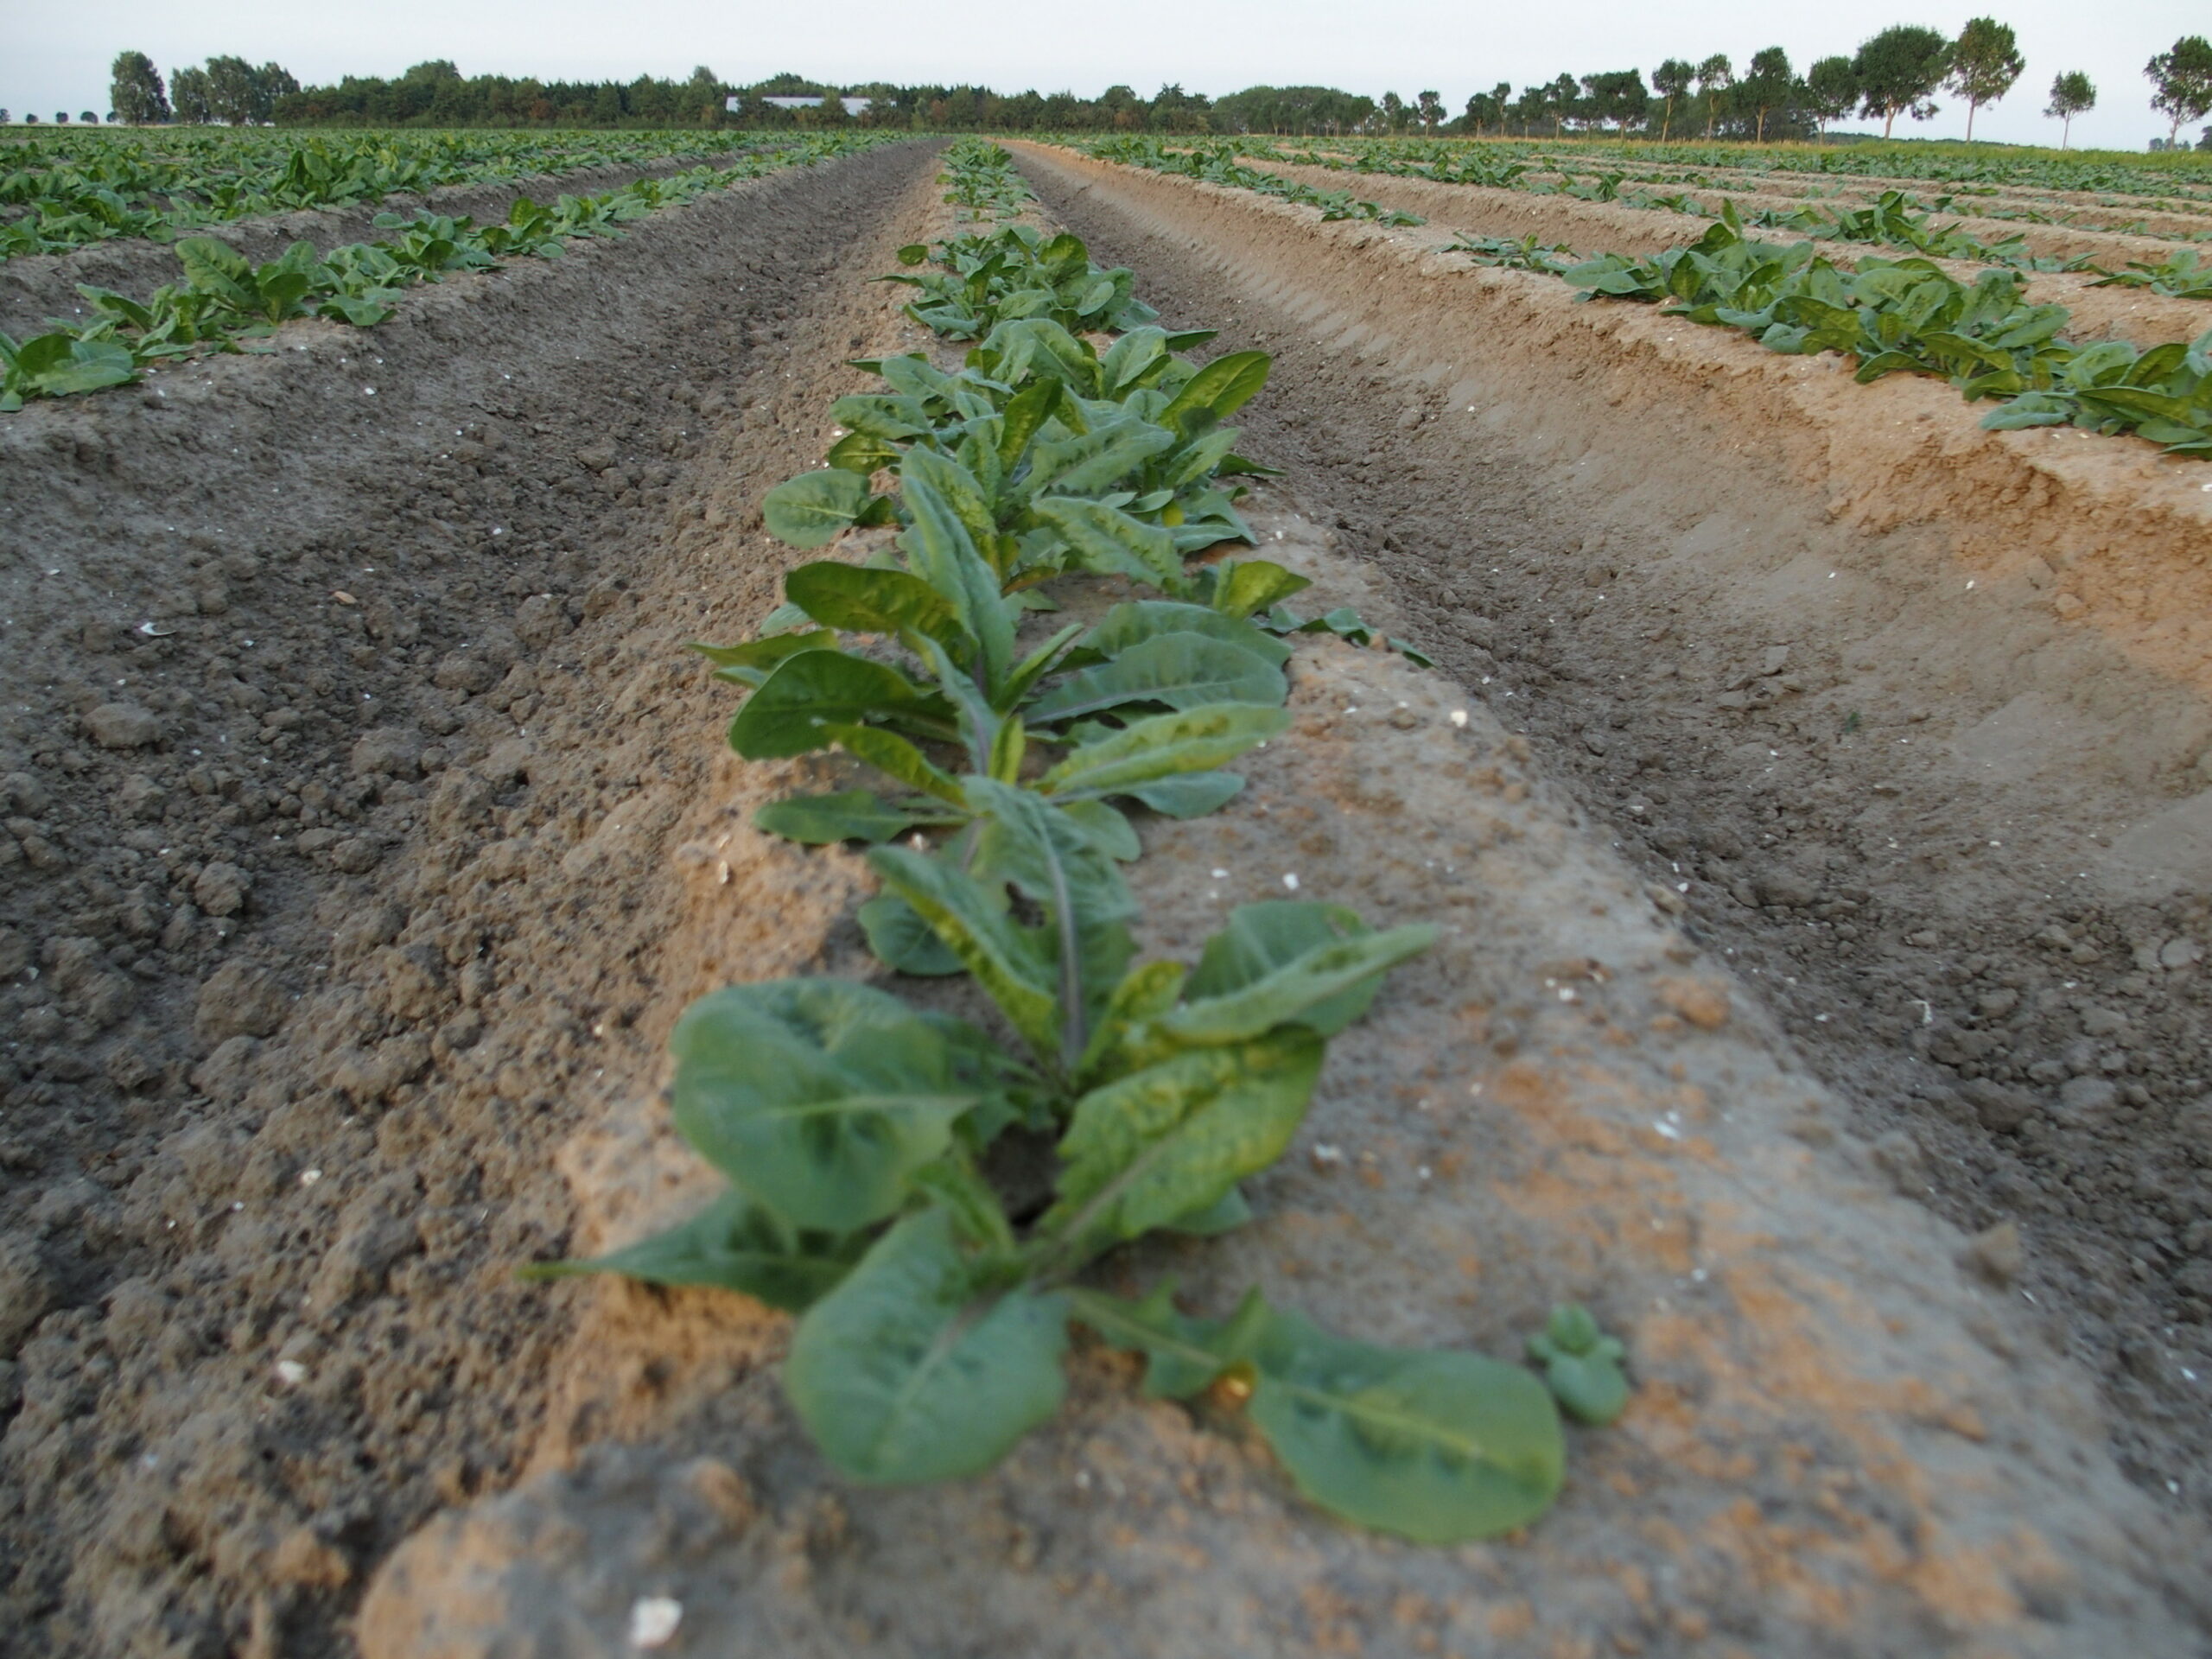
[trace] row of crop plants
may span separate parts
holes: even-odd
[[[1326,141],[1332,152],[1454,165],[1472,154],[1502,156],[1562,171],[1591,170],[1593,158],[1638,175],[1671,175],[1701,184],[1719,183],[1709,175],[1722,172],[1774,180],[1773,188],[1786,189],[1808,177],[1838,180],[1887,179],[1939,184],[1959,194],[1994,194],[2009,190],[2135,198],[2138,206],[2168,204],[2184,211],[2212,207],[2212,162],[2183,151],[2154,163],[2118,162],[2107,156],[2010,156],[1986,146],[1970,154],[1919,143],[1900,148],[1862,145],[1818,149],[1800,147],[1578,140],[1567,144],[1491,140],[1476,142],[1360,137]]]
[[[892,141],[902,135],[860,134],[819,137],[748,156],[733,166],[696,167],[658,179],[641,179],[596,195],[560,195],[550,207],[518,198],[504,223],[478,227],[471,219],[428,213],[378,215],[382,238],[321,251],[301,240],[276,259],[255,265],[226,243],[212,237],[188,237],[176,245],[181,278],[142,300],[91,284],[76,285],[91,314],[84,321],[53,318],[49,330],[20,343],[0,332],[0,413],[13,412],[30,399],[87,393],[136,382],[147,367],[219,352],[238,352],[295,318],[316,317],[368,327],[386,320],[404,289],[454,273],[489,271],[511,257],[558,257],[569,239],[618,235],[623,223],[785,168],[834,159]]]
[[[1995,404],[1980,424],[1994,431],[2060,426],[2147,439],[2174,456],[2212,461],[2212,329],[2193,340],[2140,348],[2120,340],[2077,346],[2063,336],[2072,314],[2063,304],[2030,302],[2019,272],[1999,268],[1964,283],[1924,257],[1859,257],[1847,270],[1831,263],[1810,239],[1786,245],[1749,238],[1732,207],[1696,243],[1646,257],[1609,252],[1590,257],[1528,238],[1460,238],[1445,251],[1559,278],[1583,290],[1583,297],[1661,304],[1669,315],[1746,334],[1782,354],[1840,353],[1854,359],[1861,384],[1898,372],[1944,378],[1969,401]],[[1187,155],[1111,139],[1087,149],[1100,158],[1243,188],[1238,166],[1194,173]]]
[[[168,241],[207,226],[272,213],[381,203],[391,195],[563,175],[613,166],[648,167],[670,161],[741,157],[772,149],[788,139],[713,131],[519,133],[372,132],[346,135],[163,130],[157,133],[83,133],[0,143],[0,258],[67,251],[124,237]]]
[[[1306,580],[1262,559],[1186,564],[1188,555],[1251,537],[1235,506],[1245,461],[1225,421],[1264,385],[1269,359],[1248,350],[1197,364],[1183,354],[1211,334],[1164,331],[1122,270],[1098,269],[1080,241],[1018,222],[1030,195],[1002,149],[968,140],[949,151],[949,198],[986,227],[901,253],[912,318],[969,349],[954,371],[918,353],[863,364],[886,389],[836,400],[830,463],[766,494],[767,526],[792,546],[823,547],[851,525],[897,529],[865,562],[802,564],[755,640],[706,652],[747,691],[728,739],[748,760],[839,749],[880,773],[884,785],[772,803],[760,827],[802,842],[862,842],[882,890],[859,913],[874,954],[904,976],[969,975],[997,1017],[988,1031],[849,979],[800,978],[728,987],[692,1004],[673,1034],[675,1127],[730,1184],[726,1196],[676,1229],[594,1261],[543,1264],[537,1274],[599,1271],[741,1291],[798,1315],[783,1382],[799,1421],[836,1467],[861,1482],[914,1483],[979,1472],[1058,1408],[1071,1325],[1146,1357],[1145,1391],[1244,1415],[1313,1501],[1355,1521],[1430,1542],[1489,1536],[1547,1509],[1562,1482],[1564,1444],[1554,1398],[1586,1421],[1609,1421],[1626,1402],[1618,1349],[1580,1308],[1561,1308],[1530,1346],[1546,1375],[1469,1352],[1393,1350],[1331,1334],[1252,1292],[1224,1319],[1179,1312],[1168,1283],[1128,1300],[1088,1281],[1094,1262],[1148,1234],[1218,1235],[1249,1218],[1240,1185],[1281,1156],[1301,1123],[1331,1037],[1365,1014],[1389,969],[1433,943],[1429,925],[1372,930],[1342,906],[1288,900],[1239,906],[1193,963],[1135,959],[1132,806],[1185,818],[1217,810],[1243,786],[1227,765],[1287,729],[1284,633],[1307,626],[1281,605]],[[1078,574],[1120,579],[1143,594],[1036,640],[1024,621],[1057,609],[1040,584]],[[996,1155],[1015,1146],[1056,1154],[1051,1192],[1010,1195]]]
[[[1940,217],[1951,206],[1948,198],[1923,207],[1901,190],[1884,190],[1872,204],[1745,209],[1725,195],[1715,207],[1681,191],[1661,192],[1628,186],[1621,171],[1538,172],[1531,162],[1487,147],[1462,149],[1431,159],[1402,158],[1373,149],[1350,156],[1326,150],[1287,150],[1278,145],[1268,153],[1287,164],[1414,178],[1666,212],[1755,228],[1793,232],[1809,239],[1898,248],[1931,257],[2003,267],[2024,272],[2076,272],[2096,276],[2094,285],[2142,287],[2170,297],[2212,300],[2212,265],[2188,247],[2158,263],[2131,262],[2116,272],[2087,254],[2063,260],[2031,252],[2022,233],[1992,242]],[[1274,177],[1239,160],[1247,145],[1179,146],[1148,137],[1115,137],[1087,147],[1093,155],[1249,188],[1263,188],[1252,181]]]

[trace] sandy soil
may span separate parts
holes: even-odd
[[[1713,222],[1689,214],[1472,186],[1440,184],[1382,175],[1358,175],[1319,168],[1287,166],[1254,157],[1267,170],[1328,190],[1351,188],[1361,198],[1421,215],[1432,232],[1516,238],[1534,235],[1546,245],[1564,243],[1580,252],[1648,253],[1696,241]],[[2192,340],[2212,326],[2212,309],[2201,301],[2177,299],[2140,289],[2094,287],[2094,276],[2048,272],[2028,277],[2027,294],[2036,303],[2064,303],[2075,315],[2069,337],[2083,340],[2120,338],[2143,347],[2171,340]],[[1823,256],[1848,269],[1864,256],[1898,257],[1908,251],[1833,241],[1823,245]],[[2130,259],[2158,260],[2171,247],[2138,238],[2101,253],[2115,270]],[[1986,267],[1962,261],[1937,261],[1955,276],[1969,283]],[[1784,241],[1800,239],[1786,231],[1754,233]],[[1739,196],[1746,206],[1764,204]]]
[[[2212,1495],[2203,1392],[2212,1375],[2211,1036],[2198,957],[2212,941],[2207,747],[2212,499],[2201,464],[2159,461],[2143,444],[1982,434],[1948,387],[1897,378],[1873,386],[1635,308],[1577,304],[1525,272],[1453,270],[1428,233],[1342,224],[1249,195],[1057,156],[1038,163],[1053,205],[1113,256],[1147,270],[1174,313],[1241,317],[1232,339],[1276,351],[1278,402],[1252,416],[1263,445],[1335,499],[1348,548],[1382,569],[1446,668],[1510,711],[1650,876],[1682,887],[1698,930],[1760,987],[1872,1135],[1903,1132],[1924,1155],[1929,1200],[1970,1229],[2015,1219],[2031,1242],[2024,1285],[2121,1408],[2115,1444],[2139,1480],[2200,1510]]]
[[[671,895],[642,848],[703,766],[716,706],[679,647],[759,613],[771,585],[753,547],[757,490],[819,454],[822,397],[788,370],[833,361],[848,342],[837,313],[899,243],[882,229],[931,159],[912,146],[750,183],[632,226],[626,238],[415,293],[373,333],[312,323],[286,331],[277,357],[217,359],[122,393],[35,406],[0,423],[1,642],[10,695],[0,743],[8,834],[0,839],[0,1648],[12,1655],[332,1654],[365,1570],[431,1509],[514,1478],[535,1436],[569,1305],[512,1281],[512,1264],[563,1247],[570,1205],[551,1161],[611,1055],[656,1056],[662,1032],[631,1025],[655,1000]]]

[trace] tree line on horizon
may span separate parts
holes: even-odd
[[[1971,20],[1955,40],[1922,25],[1897,24],[1867,38],[1853,55],[1821,58],[1799,74],[1781,46],[1756,51],[1740,71],[1727,54],[1664,60],[1647,79],[1639,69],[1567,74],[1516,89],[1504,81],[1473,95],[1454,116],[1434,90],[1376,99],[1327,86],[1256,86],[1215,99],[1167,84],[1149,99],[1121,85],[1090,99],[1069,92],[1002,94],[983,86],[828,85],[786,73],[745,87],[724,83],[703,65],[682,81],[641,75],[632,81],[565,82],[493,75],[465,77],[446,60],[416,65],[397,78],[347,76],[333,86],[303,86],[281,66],[219,56],[164,78],[143,53],[124,51],[114,62],[110,120],[317,126],[526,127],[836,126],[981,131],[1147,131],[1171,134],[1260,132],[1285,136],[1374,134],[1563,137],[1576,131],[1656,138],[1798,139],[1818,137],[1850,115],[1881,119],[1886,138],[1901,115],[1919,122],[1935,115],[1939,91],[1967,102],[1969,140],[1978,111],[2009,94],[2026,68],[2012,27],[1985,16]],[[2163,149],[2177,145],[2181,128],[2212,114],[2212,42],[2185,35],[2147,63],[2152,108],[2170,122]],[[2044,114],[2061,122],[2063,144],[2073,117],[2095,106],[2098,92],[2084,73],[2056,74]],[[845,100],[868,100],[855,114]]]

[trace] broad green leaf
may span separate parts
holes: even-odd
[[[1048,1064],[1057,1061],[1060,1052],[1058,963],[1047,943],[1007,916],[982,883],[946,861],[903,849],[885,847],[872,850],[868,860],[886,886],[912,906],[968,968],[1031,1048]]]
[[[1008,400],[1002,415],[998,449],[1002,472],[1011,472],[1031,445],[1044,424],[1060,406],[1064,384],[1057,379],[1043,378],[1033,382]]]
[[[963,962],[943,940],[930,923],[895,893],[882,893],[861,905],[856,914],[873,954],[897,971],[918,976],[943,977],[965,972]]]
[[[1046,911],[1047,935],[1056,953],[1061,1021],[1061,1052],[1071,1057],[1084,1051],[1090,1009],[1103,1003],[1123,976],[1132,948],[1124,923],[1138,908],[1115,860],[1099,847],[1085,826],[1033,791],[976,776],[963,780],[971,804],[981,816],[973,868],[984,880],[1011,883]]]
[[[836,1287],[860,1255],[859,1235],[849,1240],[798,1232],[734,1189],[685,1223],[596,1258],[531,1264],[521,1274],[534,1281],[607,1272],[662,1285],[705,1287],[741,1292],[788,1313],[801,1311]]]
[[[909,1177],[950,1147],[953,1121],[982,1103],[990,1090],[983,1079],[961,1077],[944,1028],[885,993],[847,981],[801,978],[726,988],[695,1002],[680,1020],[670,1045],[677,1062],[672,1095],[674,1122],[686,1140],[749,1197],[798,1226],[847,1233],[893,1213],[905,1199]]]
[[[1231,617],[1247,618],[1270,609],[1275,604],[1311,586],[1311,580],[1267,560],[1238,561],[1224,568],[1224,577],[1216,584],[1214,607]]]
[[[907,1484],[960,1478],[988,1469],[1028,1430],[1056,1412],[1066,1386],[1059,1361],[1065,1347],[1066,1298],[1019,1290],[994,1293],[983,1287],[959,1248],[950,1215],[933,1208],[906,1219],[882,1237],[838,1288],[808,1311],[794,1335],[785,1371],[785,1388],[798,1416],[826,1457],[849,1477],[874,1484]]]
[[[1101,502],[1058,496],[1040,497],[1031,505],[1037,517],[1059,532],[1077,555],[1079,568],[1099,574],[1122,575],[1147,586],[1165,588],[1179,581],[1183,565],[1172,537],[1166,531]]]
[[[1198,633],[1176,632],[1148,638],[1109,662],[1073,673],[1040,697],[1025,712],[1033,723],[1064,721],[1135,702],[1156,702],[1185,711],[1216,702],[1249,702],[1280,708],[1287,693],[1281,670],[1264,657],[1237,645]]]
[[[1080,623],[1071,623],[1037,647],[1011,670],[999,691],[995,705],[1001,709],[1010,709],[1027,697],[1031,688],[1059,661],[1067,648],[1083,629]],[[1024,590],[1017,598],[1034,609],[1058,609],[1058,606],[1033,588]]]
[[[785,576],[785,596],[817,621],[842,631],[897,636],[910,631],[957,647],[965,642],[954,607],[925,581],[907,572],[824,561],[802,565]]]
[[[833,467],[791,478],[766,493],[761,505],[768,532],[790,545],[805,550],[828,544],[866,512],[872,498],[865,478],[854,472]]]
[[[1332,1337],[1295,1314],[1272,1310],[1247,1331],[1242,1355],[1255,1368],[1249,1413],[1305,1496],[1347,1520],[1423,1543],[1446,1544],[1495,1536],[1526,1524],[1548,1510],[1563,1483],[1565,1446],[1556,1409],[1542,1382],[1523,1368],[1468,1352],[1398,1350]]]
[[[1080,642],[1080,648],[1109,658],[1152,637],[1173,632],[1197,632],[1235,645],[1280,666],[1290,659],[1291,647],[1252,624],[1205,606],[1162,600],[1116,603]]]
[[[1175,775],[1210,771],[1288,728],[1292,720],[1287,710],[1249,703],[1223,703],[1137,721],[1111,737],[1076,748],[1037,781],[1039,790],[1053,796],[1128,794],[1137,788]]]
[[[1125,388],[1144,383],[1148,372],[1164,365],[1169,355],[1166,332],[1154,327],[1135,328],[1122,335],[1105,354],[1101,362],[1101,378],[1103,390],[1111,397]]]
[[[1181,1217],[1166,1225],[1167,1230],[1192,1236],[1217,1236],[1249,1224],[1252,1217],[1251,1207],[1241,1191],[1233,1186],[1225,1196],[1204,1210]]]
[[[1058,1185],[1059,1198],[1039,1226],[1061,1239],[1077,1260],[1220,1202],[1238,1180],[1268,1166],[1287,1148],[1302,1119],[1324,1055],[1323,1041],[1309,1032],[1288,1028],[1250,1041],[1186,1052],[1090,1090],[1077,1101],[1059,1150],[1064,1164]]]
[[[1242,791],[1246,779],[1237,774],[1223,772],[1210,772],[1169,778],[1129,790],[1131,798],[1167,817],[1181,820],[1203,817],[1217,810]]]
[[[1433,945],[1439,933],[1433,925],[1409,925],[1375,933],[1344,908],[1294,901],[1270,901],[1236,908],[1224,931],[1208,942],[1189,987],[1185,1005],[1155,1022],[1158,1029],[1173,1041],[1197,1044],[1236,1042],[1294,1020],[1324,1036],[1332,1035],[1366,1010],[1385,971]]]
[[[255,307],[251,267],[244,256],[227,245],[210,237],[188,237],[175,244],[186,283],[193,289],[219,296],[225,303],[251,312]]]
[[[1243,1329],[1266,1316],[1256,1291],[1249,1294],[1236,1319],[1226,1322],[1185,1316],[1173,1306],[1174,1281],[1164,1280],[1140,1301],[1131,1302],[1084,1287],[1071,1292],[1071,1316],[1090,1328],[1112,1347],[1144,1353],[1147,1362],[1142,1391],[1149,1398],[1187,1399],[1204,1390],[1236,1363],[1243,1339]]]
[[[902,468],[902,497],[914,522],[901,537],[918,575],[949,602],[967,635],[976,642],[986,690],[996,686],[1007,674],[1014,651],[1014,610],[1001,594],[1001,576],[981,554],[972,534],[939,482],[954,476],[974,483],[962,469],[945,459],[918,448],[909,454]]]
[[[960,782],[934,765],[912,743],[880,728],[830,723],[822,728],[823,736],[899,781],[950,804],[964,813],[969,804]]]
[[[848,471],[865,479],[880,470],[895,464],[902,452],[894,442],[865,433],[855,431],[849,432],[830,448],[824,457],[830,467]]]
[[[884,394],[861,394],[836,398],[830,406],[831,419],[870,440],[893,445],[929,434],[933,425],[928,407],[918,397]]]
[[[884,802],[868,791],[855,790],[824,795],[796,797],[762,805],[754,814],[753,823],[761,830],[804,844],[820,845],[850,840],[878,843],[918,827],[944,823],[949,820],[940,813],[916,812]]]
[[[1160,418],[1163,423],[1186,429],[1194,413],[1208,413],[1216,420],[1224,419],[1244,404],[1266,385],[1272,359],[1264,352],[1249,350],[1225,354],[1204,366],[1182,387]]]
[[[1094,846],[1110,858],[1125,863],[1141,856],[1141,844],[1135,829],[1122,812],[1099,799],[1056,802],[1068,818],[1079,825]]]
[[[800,651],[836,648],[835,635],[825,630],[800,630],[772,634],[753,641],[732,646],[715,646],[695,642],[689,647],[719,665],[719,677],[757,688],[778,663]]]
[[[130,348],[111,340],[73,340],[66,336],[41,336],[26,343],[18,358],[18,372],[43,393],[53,396],[77,395],[127,384],[137,378],[137,365]],[[62,352],[44,359],[37,349],[47,340],[63,341]]]
[[[1060,440],[1036,442],[1032,451],[1032,487],[1065,496],[1081,496],[1111,488],[1148,460],[1174,446],[1176,435],[1164,426],[1126,415],[1098,423],[1087,432]]]
[[[747,759],[787,758],[828,746],[824,724],[855,725],[872,716],[929,715],[934,702],[924,690],[887,665],[841,652],[817,649],[802,651],[783,659],[747,699],[728,728],[730,747]]]

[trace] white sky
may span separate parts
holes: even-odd
[[[1332,85],[1373,95],[1437,88],[1455,114],[1477,89],[1635,66],[1648,74],[1662,58],[1727,52],[1740,69],[1756,49],[1781,43],[1801,71],[1817,56],[1850,53],[1863,36],[1894,20],[1889,11],[1741,0],[1497,5],[1457,0],[1124,0],[1110,8],[1063,15],[1013,0],[960,0],[938,25],[910,10],[856,14],[849,7],[740,0],[375,0],[375,4],[300,4],[297,0],[111,0],[67,6],[47,0],[0,0],[0,103],[15,115],[107,109],[108,64],[124,47],[146,51],[164,71],[220,53],[282,63],[308,85],[347,73],[395,74],[417,60],[448,57],[463,71],[577,79],[684,74],[702,61],[735,84],[787,69],[827,81],[981,82],[1002,91],[1069,89],[1089,95],[1122,81],[1148,96],[1166,79],[1216,96],[1255,83]],[[2015,29],[2028,67],[2011,96],[1978,118],[1977,137],[2055,144],[2059,124],[2040,116],[2055,73],[2082,68],[2097,86],[2101,107],[2073,124],[2075,144],[2137,149],[2166,126],[2149,108],[2143,64],[2183,34],[2212,32],[2206,0],[1982,0]],[[1894,16],[1955,33],[1973,11],[1906,4]],[[1925,136],[1962,136],[1965,110],[1948,97],[1934,122],[1899,127]]]

